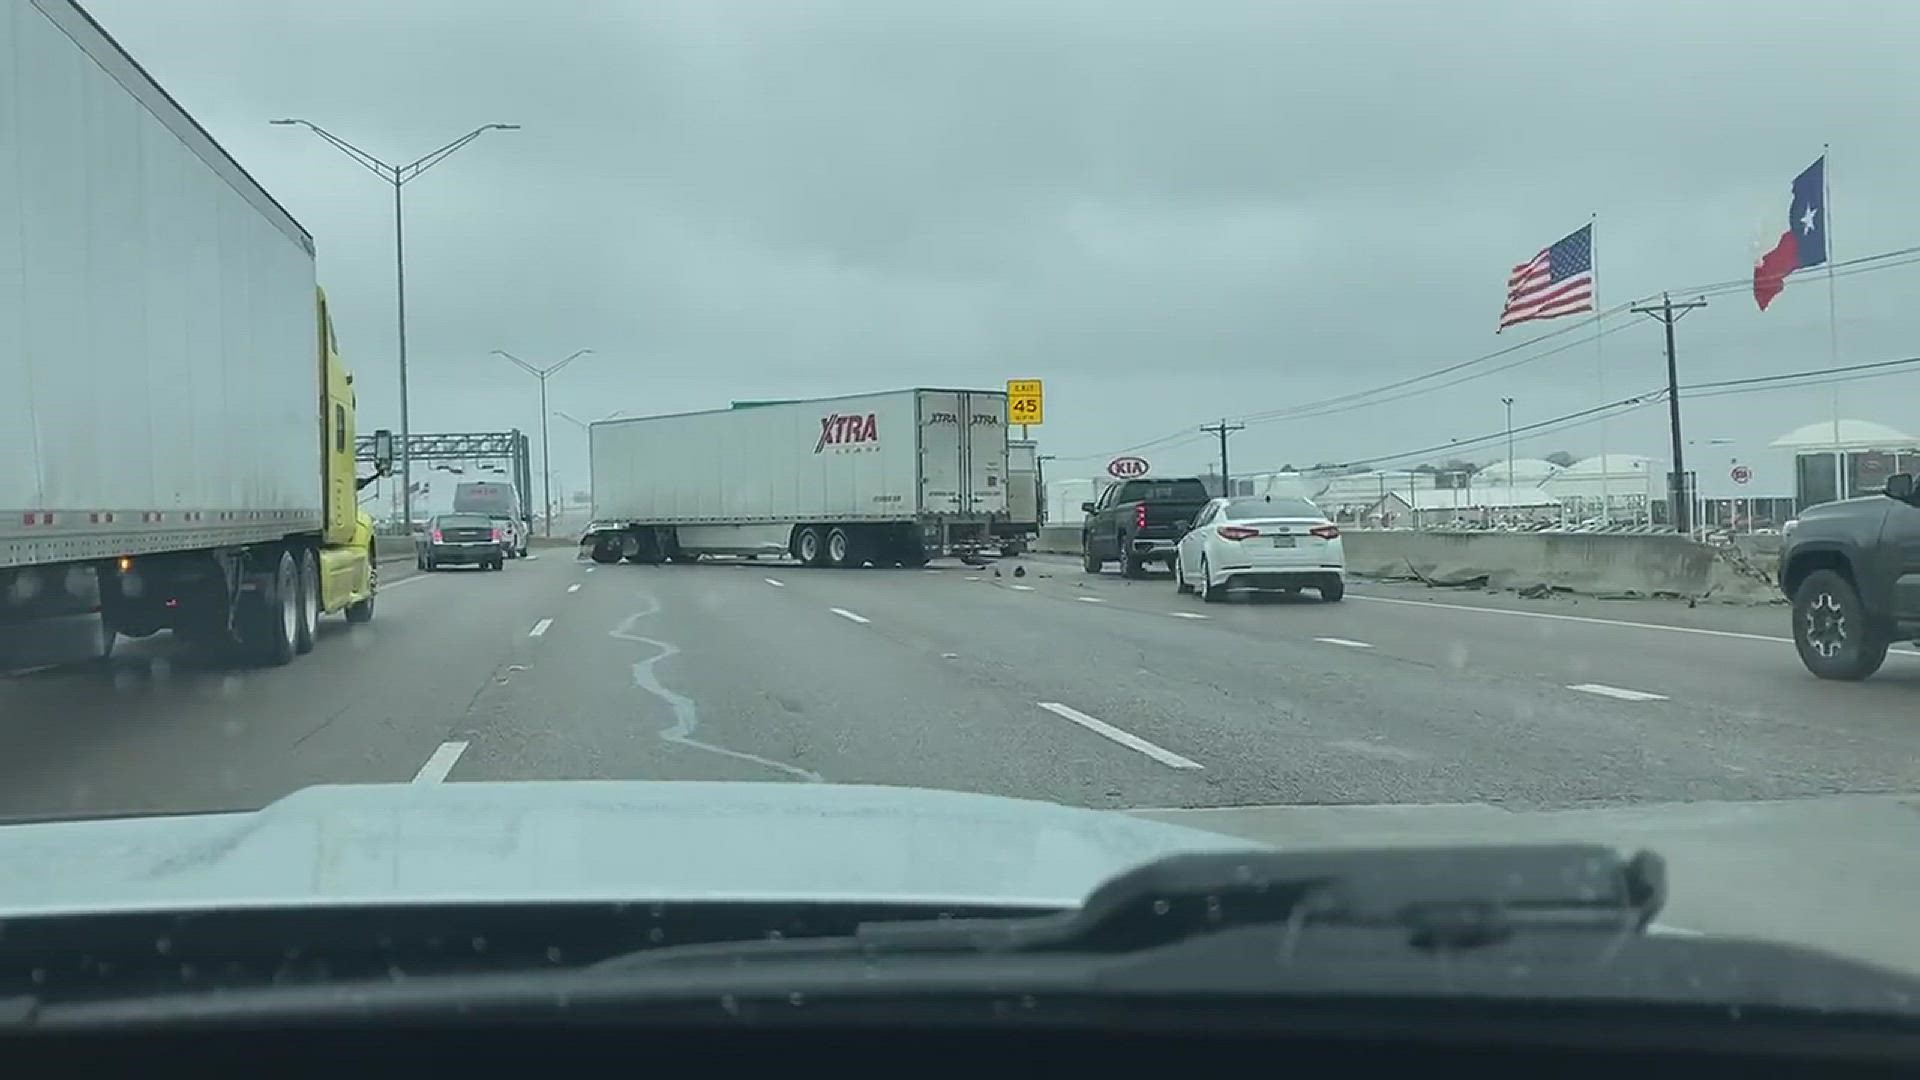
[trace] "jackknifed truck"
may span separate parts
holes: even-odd
[[[98,613],[103,654],[119,635],[145,637],[161,631],[277,665],[313,647],[320,612],[342,612],[350,623],[372,619],[376,587],[372,522],[357,506],[353,380],[340,361],[325,297],[316,286],[313,238],[77,5],[67,0],[0,0],[0,91],[10,114],[0,133],[0,394],[0,625]]]
[[[922,566],[935,556],[967,555],[998,546],[997,529],[1008,515],[1008,398],[1003,391],[922,388],[815,400],[741,403],[732,409],[595,422],[590,429],[593,522],[581,539],[582,553],[596,561],[654,563],[695,559],[703,555],[788,556],[809,567]]]

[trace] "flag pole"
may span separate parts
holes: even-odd
[[[1596,372],[1600,402],[1606,402],[1604,348],[1601,324],[1600,277],[1599,273],[1597,215],[1596,211],[1590,215],[1590,263],[1594,284],[1593,298],[1596,354]],[[1610,524],[1610,491],[1607,430],[1608,423],[1603,413],[1599,426],[1602,507],[1600,517],[1603,524]]]
[[[1828,173],[1830,144],[1823,143],[1821,163],[1823,187],[1821,212],[1827,215],[1824,225],[1825,249],[1824,253],[1827,269],[1829,301],[1829,324],[1830,366],[1838,367],[1836,295],[1830,188]],[[1841,448],[1839,379],[1832,384],[1830,404],[1835,475],[1835,500],[1846,498],[1844,454]]]

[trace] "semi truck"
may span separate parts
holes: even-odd
[[[167,630],[194,643],[238,650],[259,663],[283,664],[312,648],[321,612],[342,612],[350,623],[371,620],[377,584],[372,521],[359,510],[354,456],[355,400],[352,377],[341,362],[325,295],[317,286],[313,238],[84,11],[69,0],[0,0],[0,93],[10,104],[9,124],[0,129],[0,378],[0,624],[97,613],[102,655],[120,635],[144,637]]]
[[[996,528],[1007,516],[1007,397],[1003,391],[920,388],[817,400],[756,402],[747,407],[663,416],[598,421],[589,427],[593,522],[582,537],[582,552],[600,563],[680,561],[707,555],[788,556],[807,566],[920,566],[937,556],[974,554],[998,544]]]

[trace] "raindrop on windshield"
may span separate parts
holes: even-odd
[[[1171,906],[1170,902],[1164,898],[1156,899],[1153,903],[1151,909],[1154,914],[1163,916],[1169,913]]]

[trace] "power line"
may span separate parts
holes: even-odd
[[[1893,375],[1920,364],[1920,356],[1860,364],[1811,369],[1781,374],[1682,385],[1679,389],[1694,399],[1807,387]],[[1577,428],[1667,402],[1666,388],[1655,388],[1633,396],[1591,406],[1512,429],[1515,436],[1531,438]],[[1363,456],[1335,464],[1336,469],[1365,465],[1377,467],[1381,464],[1474,448],[1507,438],[1504,430],[1400,452]],[[1269,468],[1255,472],[1274,472],[1280,470]]]
[[[1402,394],[1378,400],[1370,399],[1523,351],[1541,343],[1589,327],[1631,309],[1633,301],[1594,313],[1585,318],[1519,343],[1450,364],[1430,372],[1323,399],[1244,415],[1241,420],[1250,425],[1285,419],[1311,419],[1405,399],[1416,394]],[[1835,277],[1847,277],[1920,263],[1920,244],[1833,263]],[[1064,456],[1060,460],[1087,460],[1165,446],[1169,449],[1195,442],[1190,427],[1107,453]],[[1586,343],[1584,338],[1504,365],[1435,386],[1420,388],[1419,395],[1441,390],[1555,355]],[[1752,280],[1750,276],[1667,291],[1705,298],[1751,291]],[[1630,323],[1621,323],[1598,332],[1601,337],[1627,328]]]

